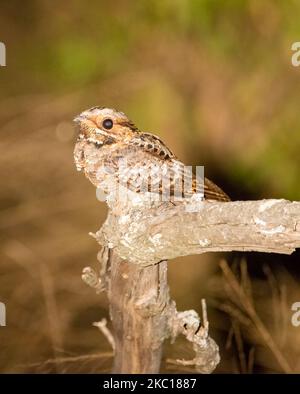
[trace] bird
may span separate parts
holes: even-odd
[[[103,189],[105,193],[109,194],[111,188],[120,185],[136,195],[151,193],[165,200],[168,199],[172,202],[182,199],[189,199],[198,193],[205,200],[211,200],[225,202],[230,201],[228,195],[219,187],[203,176],[200,180],[195,174],[187,170],[184,164],[159,137],[154,134],[141,131],[124,113],[114,109],[97,106],[84,111],[73,119],[79,132],[75,146],[74,153],[75,163],[78,171],[83,171],[89,180],[97,187]]]

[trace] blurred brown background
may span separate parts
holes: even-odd
[[[278,0],[231,0],[224,2],[213,0],[167,0],[63,2],[47,0],[14,1],[0,2],[0,39],[7,47],[7,67],[0,67],[0,213],[1,241],[0,300],[7,306],[7,327],[0,327],[0,371],[5,372],[109,372],[112,358],[109,343],[91,323],[109,315],[106,294],[97,295],[81,281],[81,271],[87,264],[96,268],[97,245],[87,232],[97,230],[105,218],[106,206],[95,199],[95,189],[73,166],[73,149],[76,136],[73,131],[72,118],[83,110],[96,105],[114,107],[125,112],[143,130],[158,133],[186,164],[205,165],[206,175],[217,183],[234,199],[286,198],[300,200],[299,172],[300,124],[298,113],[300,94],[300,69],[291,65],[291,43],[300,40],[300,3],[296,1],[283,2]],[[181,259],[169,263],[170,288],[179,309],[200,309],[200,301],[203,296],[208,302],[211,333],[220,346],[222,360],[216,372],[286,372],[272,347],[249,321],[247,314],[232,295],[218,265],[221,255],[211,254]],[[291,325],[291,304],[300,300],[299,252],[291,256],[280,256],[251,253],[225,256],[237,278],[245,286],[267,331],[274,339],[279,353],[295,372],[300,372],[299,352],[300,329]],[[179,340],[172,346],[166,346],[165,358],[193,358],[193,353],[188,344]],[[190,370],[164,362],[162,371],[179,372]]]

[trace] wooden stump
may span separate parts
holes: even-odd
[[[141,268],[135,264],[131,264],[119,258],[116,253],[111,253],[110,260],[110,265],[111,269],[109,290],[110,312],[113,325],[115,344],[115,355],[113,373],[158,373],[160,368],[162,352],[162,345],[168,331],[168,323],[169,289],[167,283],[167,262],[165,261],[145,268]]]

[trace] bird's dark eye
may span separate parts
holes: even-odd
[[[113,121],[112,120],[108,118],[108,119],[103,120],[102,125],[105,129],[109,130],[112,129],[113,125]]]

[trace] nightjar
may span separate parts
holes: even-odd
[[[175,197],[187,199],[198,193],[207,200],[230,201],[229,197],[217,186],[211,181],[203,177],[202,182],[191,172],[186,170],[185,166],[164,143],[160,138],[150,133],[142,132],[129,120],[125,114],[109,108],[94,107],[83,112],[74,119],[79,130],[79,134],[74,151],[75,162],[78,170],[84,170],[85,174],[92,183],[108,194],[111,188],[117,185],[121,185],[127,190],[139,195],[149,193],[162,197],[166,196],[172,201]]]

